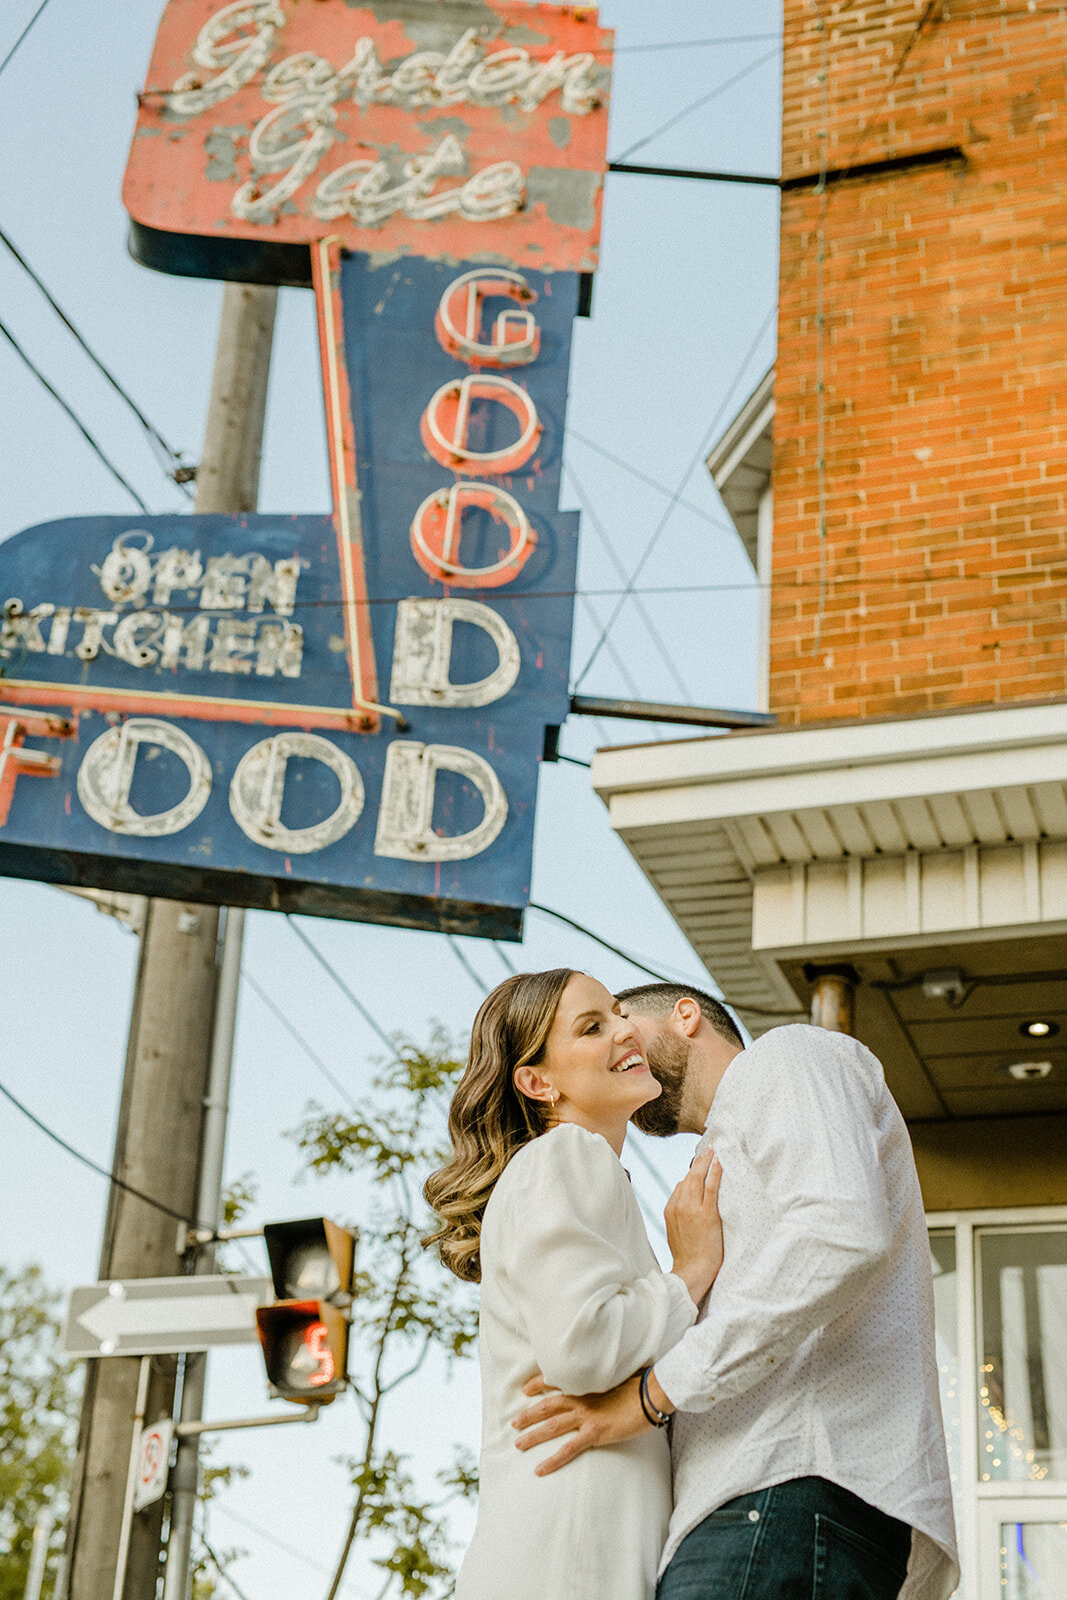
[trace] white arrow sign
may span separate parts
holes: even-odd
[[[198,1351],[224,1345],[257,1342],[255,1308],[272,1300],[272,1279],[265,1277],[208,1275],[177,1278],[112,1281],[72,1290],[64,1336],[65,1350],[76,1356],[133,1356]]]

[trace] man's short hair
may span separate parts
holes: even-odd
[[[621,1002],[632,1002],[636,1011],[658,1017],[668,1016],[681,998],[690,998],[698,1003],[703,1016],[717,1033],[727,1041],[744,1047],[744,1040],[731,1015],[722,1003],[704,991],[676,983],[658,982],[631,987],[616,992],[616,999]]]

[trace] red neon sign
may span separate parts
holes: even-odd
[[[345,249],[470,260],[491,249],[495,259],[542,270],[592,271],[597,264],[612,34],[598,28],[596,8],[483,0],[472,22],[472,7],[446,0],[414,8],[410,20],[380,20],[381,7],[342,0],[169,0],[159,28],[126,174],[123,200],[137,224],[160,233],[301,246],[335,234]]]

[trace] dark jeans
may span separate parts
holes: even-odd
[[[715,1510],[685,1537],[657,1587],[657,1600],[896,1600],[905,1576],[911,1541],[911,1527],[866,1504],[853,1494],[821,1478],[811,1476],[739,1496]]]

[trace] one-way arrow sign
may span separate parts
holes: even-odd
[[[71,1291],[63,1342],[67,1353],[82,1357],[135,1356],[203,1351],[217,1346],[257,1342],[255,1308],[271,1301],[274,1289],[270,1277],[208,1275],[186,1277],[103,1282]]]

